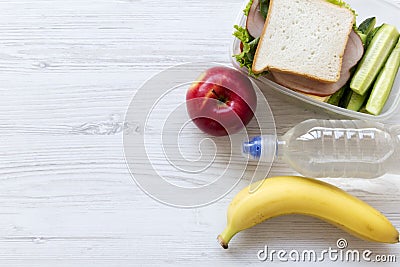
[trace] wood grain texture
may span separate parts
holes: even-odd
[[[207,1],[203,0],[170,1],[140,0],[27,0],[20,1],[2,0],[0,4],[0,259],[0,266],[206,266],[236,266],[259,265],[256,254],[267,243],[273,249],[323,249],[334,245],[339,236],[347,239],[352,248],[371,249],[376,253],[400,255],[400,246],[377,245],[360,241],[320,221],[300,216],[289,216],[275,219],[236,236],[229,251],[221,250],[215,239],[224,226],[226,208],[233,195],[249,181],[243,181],[227,196],[215,204],[200,209],[178,209],[163,205],[150,198],[138,188],[132,179],[125,163],[122,144],[122,129],[129,129],[133,135],[137,134],[138,124],[123,121],[130,100],[142,83],[156,72],[179,63],[198,61],[230,62],[228,48],[231,42],[232,26],[242,5],[242,0]],[[374,180],[344,179],[329,180],[372,204],[388,216],[400,230],[400,181],[398,176],[387,175]],[[297,123],[308,118],[331,118],[330,116],[300,105],[282,105],[282,96],[263,88],[275,117],[278,134],[282,134]],[[270,175],[295,173],[284,163],[275,162]],[[395,115],[387,123],[400,123],[400,115]]]

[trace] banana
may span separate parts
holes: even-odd
[[[301,214],[315,217],[330,223],[338,227],[359,238],[370,241],[386,243],[395,243],[399,242],[399,233],[387,218],[381,213],[363,201],[330,184],[315,179],[295,176],[283,176],[279,177],[272,177],[248,186],[238,193],[232,201],[228,209],[227,220],[227,225],[225,229],[217,238],[222,247],[226,249],[231,238],[237,233],[260,223],[268,219],[279,216],[289,214]],[[250,188],[257,188],[254,192],[250,192]]]

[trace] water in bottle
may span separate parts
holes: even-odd
[[[357,120],[321,120],[311,119],[298,124],[281,137],[270,135],[256,136],[249,141],[243,143],[243,153],[253,159],[261,161],[268,161],[280,158],[290,165],[293,169],[305,176],[316,177],[343,177],[366,178],[375,178],[387,173],[400,173],[400,126],[393,126],[389,127],[379,123]]]

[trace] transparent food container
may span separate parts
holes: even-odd
[[[299,104],[306,103],[312,106],[330,113],[356,119],[379,121],[385,120],[395,113],[398,109],[398,105],[400,101],[400,70],[397,74],[395,81],[390,94],[381,114],[377,115],[373,115],[349,110],[320,101],[298,92],[292,90],[278,84],[271,80],[266,76],[261,76],[256,79],[271,88],[291,98],[298,100]],[[355,10],[358,15],[357,18],[357,25],[366,18],[375,16],[377,20],[376,26],[386,23],[396,26],[400,31],[400,5],[395,4],[394,0],[390,2],[386,0],[347,0],[346,2]],[[239,12],[238,18],[235,24],[245,27],[246,21],[246,17],[243,13],[243,10],[249,1],[250,0],[244,0],[243,5]],[[240,54],[240,42],[235,36],[231,48],[231,55]],[[249,73],[246,68],[241,68],[239,64],[233,56],[232,59],[232,63],[234,67],[245,73]]]

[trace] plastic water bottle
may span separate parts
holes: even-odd
[[[366,178],[375,178],[387,173],[400,174],[400,126],[394,126],[388,127],[379,123],[357,120],[321,120],[311,119],[298,124],[280,138],[273,135],[266,135],[254,137],[248,142],[243,142],[243,153],[253,159],[266,162],[271,162],[276,158],[282,159],[295,170],[303,175],[313,177],[343,177]]]

